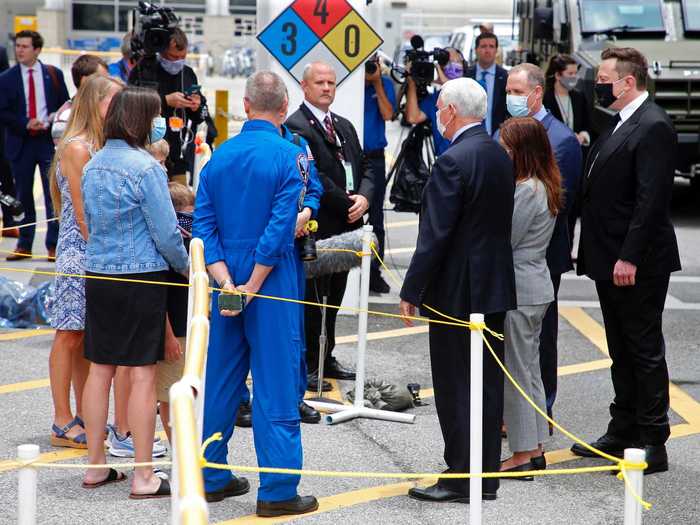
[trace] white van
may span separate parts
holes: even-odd
[[[474,49],[475,45],[475,41],[480,32],[479,27],[481,23],[491,23],[494,27],[494,34],[498,37],[499,47],[497,58],[497,63],[507,68],[508,64],[504,64],[504,59],[508,57],[508,52],[518,49],[519,25],[519,20],[503,19],[498,20],[492,19],[473,19],[469,25],[459,27],[453,30],[450,40],[450,46],[460,50],[467,61],[471,65],[475,63],[476,57]]]

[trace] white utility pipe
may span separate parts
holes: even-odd
[[[642,525],[642,506],[626,483],[625,488],[624,525]],[[629,483],[639,497],[643,499],[643,470],[626,470],[626,473]],[[630,448],[624,450],[624,459],[631,462],[640,463],[645,461],[645,451],[642,449]]]
[[[36,469],[30,465],[28,465],[18,470],[18,525],[36,525],[37,521],[36,519],[37,515],[36,509],[37,503],[37,481],[38,475]],[[30,444],[24,444],[17,447],[17,457],[19,461],[32,461],[37,459],[41,453],[38,445]]]
[[[483,423],[482,412],[483,408],[483,342],[481,330],[472,330],[470,340],[470,466],[469,471],[472,475],[476,476],[482,473],[482,445]],[[482,525],[482,478],[473,476],[469,481],[469,493],[470,497],[469,514],[469,525]],[[484,314],[470,314],[470,323],[484,323]]]

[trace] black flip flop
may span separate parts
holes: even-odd
[[[140,494],[130,493],[129,498],[138,500],[145,499],[151,499],[167,497],[171,496],[171,491],[169,481],[161,479],[160,485],[157,491],[153,493],[145,494]]]
[[[88,489],[93,489],[109,484],[126,480],[127,476],[123,473],[116,470],[110,467],[108,475],[105,479],[99,482],[93,483],[89,483],[83,482],[81,487]]]

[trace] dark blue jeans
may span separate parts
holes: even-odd
[[[54,216],[48,180],[50,166],[54,153],[54,146],[49,133],[38,136],[25,138],[23,147],[20,156],[12,162],[12,169],[18,198],[24,207],[25,217],[21,224],[27,224],[37,222],[33,191],[35,169],[39,166],[44,196],[45,209],[47,218],[53,218]],[[20,229],[20,235],[17,247],[31,252],[36,229],[35,225]],[[48,222],[45,244],[48,249],[55,249],[58,235],[58,225],[57,221]]]
[[[386,172],[384,150],[372,152],[368,155],[368,166],[372,174],[374,185],[374,192],[369,210],[369,221],[373,228],[378,240],[378,253],[383,259],[384,255],[385,238],[384,219],[384,205],[386,186]],[[371,273],[377,277],[380,273],[380,265],[377,259],[373,257],[371,268]]]

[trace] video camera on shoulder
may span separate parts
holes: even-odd
[[[167,49],[174,29],[178,26],[178,20],[171,8],[139,0],[139,8],[132,11],[133,28],[132,51],[135,57],[140,58],[152,56]]]
[[[439,64],[441,67],[445,67],[449,62],[449,53],[447,49],[439,48],[435,48],[431,51],[424,50],[424,39],[419,35],[415,35],[410,39],[410,43],[413,49],[406,51],[405,58],[406,63],[411,63],[410,75],[418,85],[428,85],[434,80],[435,68],[435,63]]]

